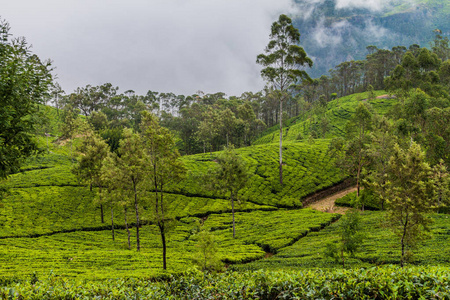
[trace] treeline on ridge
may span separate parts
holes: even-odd
[[[119,94],[119,88],[108,83],[98,86],[89,85],[79,88],[66,96],[60,86],[56,83],[49,100],[58,110],[58,117],[66,124],[63,134],[67,138],[71,125],[66,125],[79,114],[86,116],[89,122],[109,144],[112,150],[116,150],[124,128],[129,127],[138,132],[142,117],[141,112],[147,110],[157,115],[162,125],[176,134],[178,148],[181,154],[191,154],[221,150],[223,146],[232,144],[238,147],[251,145],[252,141],[264,134],[264,130],[277,125],[279,121],[279,103],[274,91],[268,88],[256,93],[246,92],[239,96],[228,96],[222,92],[207,94],[200,91],[192,95],[177,95],[173,93],[161,93],[149,91],[144,95],[137,95],[132,89]],[[437,33],[430,50],[416,45],[395,47],[391,50],[379,49],[375,46],[367,46],[368,53],[365,60],[344,62],[329,71],[330,75],[323,75],[311,82],[305,81],[298,85],[290,86],[290,96],[283,105],[283,122],[289,123],[289,119],[325,105],[333,99],[355,93],[376,90],[386,90],[394,94],[414,88],[419,88],[432,97],[448,97],[450,80],[449,41]]]

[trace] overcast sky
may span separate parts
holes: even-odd
[[[199,90],[209,93],[224,92],[229,95],[239,95],[245,91],[259,91],[265,85],[260,78],[259,67],[256,63],[256,56],[263,51],[269,40],[270,27],[280,13],[292,13],[292,0],[127,0],[12,0],[2,1],[0,17],[9,22],[13,36],[24,36],[33,47],[32,51],[42,59],[51,59],[62,88],[68,93],[80,86],[102,84],[108,82],[120,87],[121,92],[130,89],[144,95],[148,90],[181,94],[192,94]]]
[[[67,94],[86,84],[98,85],[108,82],[119,87],[121,92],[130,89],[144,95],[148,90],[189,95],[201,90],[207,93],[223,92],[229,95],[238,95],[246,91],[259,91],[265,86],[260,77],[260,67],[256,63],[256,56],[263,51],[269,40],[270,27],[280,14],[297,15],[303,12],[294,9],[292,0],[87,0],[3,0],[1,6],[0,17],[9,22],[13,36],[24,36],[33,47],[32,51],[42,59],[51,59],[60,84]],[[336,8],[343,8],[360,6],[377,10],[389,0],[336,0]],[[325,0],[304,0],[305,3],[314,4]]]

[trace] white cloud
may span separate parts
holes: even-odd
[[[349,24],[347,20],[343,20],[335,23],[328,27],[324,26],[325,19],[323,17],[317,24],[312,33],[314,40],[318,43],[319,47],[323,47],[332,46],[342,43],[342,36],[345,30],[347,30],[351,24]]]
[[[336,9],[351,8],[363,8],[375,11],[379,11],[383,9],[385,6],[389,4],[390,0],[336,0]]]
[[[126,1],[112,0],[62,0],[16,0],[3,3],[1,17],[9,21],[15,36],[24,36],[34,46],[32,50],[42,58],[53,59],[61,86],[68,92],[87,84],[95,85],[110,82],[123,90],[132,89],[141,94],[149,90],[191,94],[198,90],[209,92],[222,91],[230,95],[239,94],[245,91],[262,89],[263,85],[259,72],[260,68],[256,63],[256,56],[263,51],[269,40],[270,26],[281,13],[296,14],[292,0],[135,0]]]

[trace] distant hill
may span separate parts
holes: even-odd
[[[318,1],[296,0],[298,12],[294,18],[294,24],[299,30],[301,34],[301,44],[314,62],[314,66],[309,72],[312,77],[318,77],[343,61],[363,59],[367,54],[366,46],[373,45],[379,48],[391,48],[397,46],[404,46],[408,47],[412,44],[418,44],[423,47],[429,47],[429,43],[434,39],[436,29],[440,30],[442,36],[450,36],[450,1],[444,0],[397,0],[375,1],[351,1],[329,0]]]

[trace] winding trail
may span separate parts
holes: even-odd
[[[350,208],[342,207],[336,207],[335,204],[335,200],[342,197],[351,192],[356,191],[356,187],[351,187],[336,193],[332,195],[315,202],[308,205],[307,207],[324,212],[335,213],[345,214],[345,212]]]

